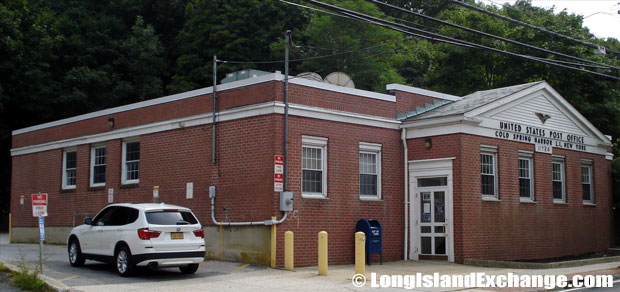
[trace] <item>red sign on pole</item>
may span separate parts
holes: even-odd
[[[46,193],[39,193],[37,194],[32,194],[31,196],[32,200],[33,216],[36,217],[43,216],[47,216],[47,202],[48,194]]]
[[[284,157],[281,155],[275,155],[274,160],[274,191],[277,192],[282,192],[283,190],[284,174],[283,176],[284,162]]]

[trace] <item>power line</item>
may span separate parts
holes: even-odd
[[[564,57],[570,59],[587,63],[594,64],[601,66],[606,66],[609,68],[613,68],[620,71],[620,68],[605,64],[603,64],[589,60],[558,52],[520,42],[477,30],[442,20],[429,16],[415,12],[407,10],[401,7],[399,7],[376,0],[366,0],[369,2],[393,9],[413,15],[445,25],[470,32],[499,40],[516,45],[539,51]]]
[[[545,33],[550,34],[556,37],[574,42],[593,48],[597,49],[602,48],[608,51],[617,55],[620,55],[620,52],[614,51],[602,46],[597,45],[573,38],[542,28],[514,19],[498,14],[492,12],[460,1],[453,0],[449,0],[450,2],[472,10],[498,18],[508,22],[526,27]]]
[[[347,54],[354,53],[371,50],[377,48],[397,43],[405,41],[411,39],[409,37],[401,39],[395,41],[384,43],[368,47],[353,50],[349,50],[341,52],[328,55],[317,56],[304,58],[296,59],[289,60],[289,62],[296,62],[326,58]],[[284,60],[260,61],[240,61],[224,60],[218,59],[217,62],[227,64],[265,64],[284,63]]]
[[[476,48],[517,57],[528,60],[535,61],[569,69],[597,75],[617,80],[620,80],[620,78],[615,76],[609,75],[602,73],[564,65],[545,60],[532,58],[532,57],[494,48],[473,43],[441,35],[410,27],[390,21],[349,10],[328,4],[313,0],[302,0],[323,8],[337,12],[360,20],[404,33],[410,35],[428,40],[442,42],[472,48]],[[424,35],[412,32],[413,31],[423,33]]]

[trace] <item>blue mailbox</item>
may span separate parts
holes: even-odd
[[[377,253],[381,254],[380,255],[380,261],[382,265],[382,228],[381,224],[379,220],[373,219],[361,219],[357,221],[356,228],[356,232],[360,231],[365,233],[366,239],[366,244],[365,249],[367,261],[370,266],[370,255]]]

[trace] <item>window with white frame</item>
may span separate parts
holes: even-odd
[[[302,136],[302,189],[302,197],[313,197],[322,198],[327,196],[327,138],[306,136]]]
[[[361,142],[359,144],[359,193],[361,198],[376,199],[381,199],[381,144]]]
[[[565,166],[563,157],[552,157],[552,177],[553,201],[557,203],[566,203],[565,186]]]
[[[104,186],[106,181],[106,147],[102,145],[98,146],[93,146],[91,149],[91,162],[90,183],[91,187]]]
[[[497,177],[497,147],[493,146],[481,146],[480,152],[481,172],[481,191],[483,197],[491,197],[498,198]]]
[[[77,158],[77,149],[65,149],[63,152],[63,162],[62,179],[62,189],[76,189],[76,180]]]
[[[593,172],[592,161],[582,160],[581,171],[582,190],[583,202],[588,203],[594,204],[593,179]]]
[[[130,184],[139,182],[139,174],[140,152],[140,140],[127,140],[123,142],[122,165],[122,184]]]
[[[519,151],[518,165],[519,179],[519,194],[521,200],[527,200],[534,201],[533,175],[533,156],[531,152]]]

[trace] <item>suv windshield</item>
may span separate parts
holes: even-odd
[[[158,211],[154,212],[146,212],[145,215],[148,223],[158,225],[178,225],[197,224],[198,222],[192,213],[185,211]]]

